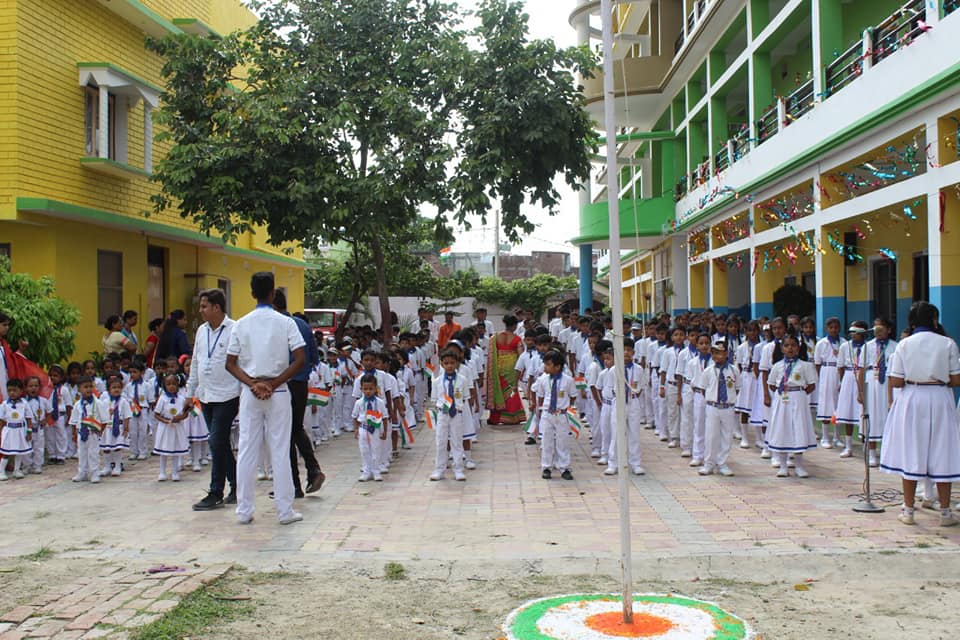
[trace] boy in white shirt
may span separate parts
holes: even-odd
[[[728,353],[726,341],[715,341],[711,348],[712,364],[700,373],[693,384],[703,389],[706,400],[706,447],[703,466],[699,471],[699,475],[709,475],[716,471],[725,476],[735,475],[727,464],[731,447],[731,439],[737,427],[737,418],[734,409],[735,401],[740,385],[740,378],[736,367],[729,363],[727,357]]]
[[[444,479],[448,456],[452,456],[454,476],[457,481],[465,481],[463,444],[464,422],[467,415],[463,410],[467,402],[476,403],[476,396],[471,382],[465,374],[459,371],[460,363],[459,355],[455,350],[447,349],[441,354],[440,361],[443,372],[433,379],[433,405],[437,408],[435,471],[428,477],[432,482]]]
[[[125,385],[123,393],[131,408],[131,417],[129,423],[129,434],[130,460],[146,460],[150,452],[148,440],[150,417],[156,399],[153,384],[143,378],[143,368],[139,363],[133,362],[129,368],[130,381]]]
[[[378,393],[377,377],[371,373],[365,373],[359,380],[362,396],[355,401],[351,416],[354,422],[355,438],[357,439],[361,456],[361,475],[358,480],[363,483],[371,479],[378,482],[383,480],[378,463],[378,451],[387,440],[387,432],[389,428],[387,407],[383,399]]]
[[[625,398],[627,441],[627,463],[634,475],[643,475],[645,471],[642,466],[640,437],[643,394],[643,369],[634,362],[635,344],[631,338],[624,338],[625,361],[624,376],[624,386],[622,390],[611,381],[615,378],[615,370],[610,368],[607,381],[615,395],[622,392],[627,394]],[[604,473],[608,475],[618,474],[616,407],[614,403],[611,412],[610,442],[608,448],[608,465]]]
[[[551,467],[562,471],[561,477],[566,480],[574,480],[570,468],[570,425],[567,411],[570,407],[570,402],[577,392],[572,378],[563,372],[565,359],[559,351],[552,350],[543,355],[544,372],[537,381],[539,394],[540,428],[542,439],[541,464],[543,479],[552,479]]]

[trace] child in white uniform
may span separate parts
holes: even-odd
[[[653,355],[651,373],[651,393],[654,397],[654,403],[655,435],[662,441],[668,441],[668,434],[666,426],[666,405],[661,394],[661,362],[663,354],[670,346],[668,339],[668,326],[661,324],[656,328],[657,342],[653,349]]]
[[[861,371],[861,388],[865,388],[864,409],[868,418],[869,432],[865,434],[861,431],[861,435],[869,444],[868,462],[871,467],[879,466],[879,458],[876,451],[878,443],[882,442],[889,406],[889,390],[888,375],[897,343],[890,338],[893,328],[889,320],[885,318],[877,318],[874,322],[874,338],[867,343],[864,349],[864,367]]]
[[[156,398],[154,394],[155,385],[144,379],[142,367],[136,363],[132,363],[129,369],[130,380],[124,390],[124,396],[130,404],[131,410],[131,417],[129,423],[130,460],[146,460],[149,454],[149,426]]]
[[[841,443],[840,430],[838,426],[833,435],[837,404],[839,396],[840,380],[839,364],[840,348],[847,341],[839,336],[840,328],[840,322],[838,318],[833,317],[826,320],[825,327],[827,335],[818,342],[815,349],[814,363],[818,372],[817,397],[817,420],[821,422],[822,428],[820,446],[829,449]]]
[[[0,403],[0,457],[0,481],[7,480],[6,470],[7,464],[5,458],[13,457],[14,461],[13,477],[21,480],[24,476],[22,469],[23,462],[32,453],[31,434],[33,423],[30,406],[27,401],[20,395],[24,392],[21,380],[13,378],[6,381],[6,399]]]
[[[597,387],[601,401],[599,424],[597,429],[592,430],[592,441],[591,446],[599,450],[598,465],[608,465],[608,453],[614,431],[615,376],[614,363],[614,352],[611,341],[601,340],[598,344],[598,349],[602,348],[601,357],[604,367],[598,376]]]
[[[690,467],[700,467],[704,464],[705,450],[706,417],[705,410],[706,405],[705,390],[698,382],[711,361],[711,341],[707,333],[702,333],[696,339],[697,354],[688,359],[685,377],[687,385],[691,388],[690,402],[691,406],[689,410],[691,419],[688,432],[681,431],[681,449],[686,449],[691,455]]]
[[[32,376],[26,379],[25,390],[25,398],[30,408],[30,416],[32,424],[31,436],[32,452],[26,456],[26,472],[36,474],[42,473],[42,468],[45,462],[45,451],[46,433],[49,428],[48,421],[51,410],[49,400],[39,394],[40,388],[40,381],[38,377]]]
[[[160,457],[160,470],[157,481],[167,481],[167,460],[171,458],[172,468],[170,479],[177,483],[180,479],[179,473],[183,457],[189,452],[189,447],[185,423],[187,413],[184,396],[179,393],[179,378],[173,374],[167,374],[163,380],[163,393],[156,403],[155,414],[158,424],[153,452]]]
[[[740,447],[744,449],[750,449],[749,428],[749,417],[752,409],[756,387],[756,378],[754,374],[752,361],[753,353],[758,345],[759,323],[752,321],[746,325],[746,339],[737,347],[735,364],[739,375],[739,390],[735,402],[735,410],[740,416],[740,427],[741,436]]]
[[[627,457],[627,464],[634,475],[643,475],[645,471],[642,466],[641,441],[641,423],[643,395],[643,369],[634,362],[634,342],[627,337],[624,341],[625,363],[624,374],[625,378],[623,389],[613,384],[614,397],[619,393],[625,393]],[[604,473],[608,475],[615,475],[619,472],[617,442],[616,403],[611,406],[611,441],[608,450],[608,466]],[[615,379],[615,370],[611,368],[608,376]]]
[[[660,363],[660,396],[663,402],[664,424],[661,428],[661,440],[667,440],[669,449],[679,447],[680,432],[680,411],[682,399],[681,391],[682,375],[678,378],[678,362],[685,338],[685,331],[680,328],[675,328],[672,332],[672,345],[661,352]]]
[[[74,429],[77,434],[77,440],[78,474],[72,478],[73,482],[80,482],[88,480],[92,483],[100,483],[99,451],[100,435],[105,418],[101,413],[101,408],[94,395],[95,387],[93,379],[87,376],[83,376],[78,379],[77,391],[79,398],[70,413],[69,423]]]
[[[789,334],[780,341],[784,358],[771,367],[768,378],[768,396],[770,404],[770,421],[765,435],[767,448],[776,454],[779,468],[777,477],[788,477],[788,455],[793,452],[796,475],[801,478],[810,477],[802,462],[803,452],[816,448],[817,442],[809,409],[809,394],[815,390],[817,376],[813,365],[798,359],[800,344],[798,338]]]
[[[737,418],[732,400],[736,397],[740,386],[740,377],[736,366],[728,362],[727,357],[728,350],[725,340],[715,341],[711,348],[711,364],[699,374],[693,383],[704,391],[705,405],[705,451],[703,464],[698,473],[702,475],[709,475],[717,471],[724,476],[733,476],[733,472],[727,464],[731,447],[731,439],[737,427]]]
[[[960,421],[950,387],[960,386],[960,351],[953,340],[940,334],[939,310],[925,301],[913,304],[908,317],[911,335],[898,344],[890,365],[890,385],[902,391],[894,400],[887,418],[880,460],[880,470],[901,476],[904,499],[899,519],[903,524],[914,525],[914,504],[918,480],[931,479],[936,482],[940,503],[940,526],[955,526],[960,522],[950,509],[951,484],[960,479]]]
[[[383,481],[379,463],[379,452],[383,442],[388,442],[387,433],[389,426],[389,413],[383,398],[378,395],[378,386],[377,377],[371,373],[366,373],[359,380],[362,396],[355,401],[351,414],[354,423],[355,437],[358,442],[361,459],[361,475],[358,480],[363,483],[370,480]]]
[[[476,402],[475,393],[468,378],[460,369],[459,353],[455,350],[447,348],[440,356],[442,373],[435,377],[432,384],[433,396],[433,404],[437,410],[435,465],[434,471],[429,477],[432,482],[444,479],[448,456],[452,456],[454,476],[457,481],[467,480],[463,468],[463,436],[465,415],[462,408],[469,402]]]
[[[64,381],[64,370],[58,365],[54,365],[49,368],[48,373],[53,388],[50,398],[50,425],[47,431],[48,440],[47,445],[50,455],[49,459],[50,463],[55,465],[64,464],[67,454],[67,443],[66,422],[68,407],[72,405],[70,392]]]
[[[123,397],[123,379],[118,375],[114,375],[108,381],[106,394],[102,395],[99,399],[101,406],[100,414],[105,417],[104,426],[104,431],[101,437],[100,447],[104,466],[100,471],[101,478],[109,474],[114,477],[121,476],[124,453],[129,449],[128,437],[129,433],[129,421],[132,416],[130,405],[127,399]]]
[[[692,383],[695,372],[691,366],[699,357],[696,343],[699,333],[691,329],[688,333],[688,342],[686,347],[679,352],[677,367],[677,373],[684,381],[681,389],[682,403],[680,409],[680,427],[679,434],[681,457],[687,458],[692,456],[694,424],[694,399],[695,393]]]
[[[844,426],[845,430],[843,451],[839,454],[841,458],[848,458],[852,456],[852,437],[854,426],[860,426],[863,413],[863,407],[861,403],[863,396],[862,381],[862,371],[864,364],[864,348],[867,325],[865,321],[858,320],[853,322],[849,329],[851,340],[841,345],[838,361],[838,369],[842,368],[843,372],[836,410],[836,423]]]
[[[567,411],[571,406],[570,401],[577,395],[573,379],[563,372],[566,358],[558,351],[549,351],[543,356],[544,372],[537,382],[539,388],[540,432],[542,440],[541,459],[542,478],[549,480],[552,476],[552,468],[562,471],[561,477],[566,480],[572,480],[570,450],[570,427]]]

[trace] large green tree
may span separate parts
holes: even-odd
[[[272,242],[346,239],[370,250],[376,274],[375,285],[384,318],[389,318],[385,249],[427,203],[437,210],[438,230],[451,221],[467,227],[470,216],[486,217],[494,199],[500,203],[505,236],[512,240],[534,228],[520,207],[528,201],[555,211],[559,198],[553,179],[561,175],[572,187],[588,176],[595,137],[574,73],[590,74],[596,62],[587,49],[559,49],[550,41],[528,39],[528,19],[516,1],[481,0],[475,13],[478,26],[468,29],[461,23],[456,6],[439,0],[279,0],[254,4],[262,19],[250,30],[221,38],[175,35],[149,45],[165,59],[166,90],[158,117],[174,146],[154,172],[163,189],[154,202],[158,211],[174,206],[209,232],[216,231],[228,239],[257,225],[265,226]]]

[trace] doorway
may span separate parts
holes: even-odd
[[[165,315],[165,265],[166,251],[163,247],[147,246],[147,274],[148,278],[147,287],[147,313],[148,321],[157,318],[163,319]]]
[[[884,317],[890,320],[893,326],[897,326],[897,271],[895,262],[888,260],[877,260],[871,264],[873,309],[875,317]]]

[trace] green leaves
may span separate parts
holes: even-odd
[[[63,362],[73,354],[76,334],[74,328],[80,321],[79,310],[56,295],[55,281],[48,275],[35,280],[28,274],[10,272],[9,260],[0,255],[0,309],[14,319],[7,340],[15,349],[21,339],[30,343],[25,355],[42,366]]]

